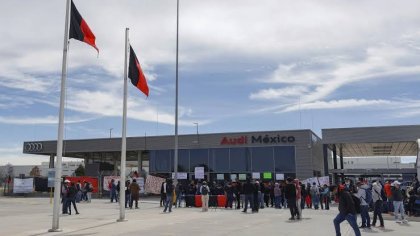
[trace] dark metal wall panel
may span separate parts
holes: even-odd
[[[420,125],[410,125],[408,126],[399,126],[377,127],[346,128],[334,129],[322,129],[323,144],[346,143],[370,143],[399,142],[416,141],[420,136]]]

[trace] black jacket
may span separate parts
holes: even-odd
[[[245,183],[243,186],[243,193],[246,194],[253,194],[253,193],[255,190],[254,185],[250,183]]]
[[[289,200],[290,199],[296,199],[296,188],[294,184],[292,183],[290,183],[286,185],[284,190],[285,194],[285,198]]]
[[[347,215],[348,214],[356,214],[356,210],[355,205],[351,196],[349,192],[345,190],[344,190],[339,193],[339,204],[338,208],[340,213]]]

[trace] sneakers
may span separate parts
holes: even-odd
[[[408,220],[404,220],[406,219],[402,220],[402,223],[407,224],[408,222]]]
[[[402,223],[402,221],[398,220],[397,219],[396,223]]]

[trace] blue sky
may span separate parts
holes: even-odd
[[[196,122],[201,133],[296,129],[313,129],[319,136],[323,128],[420,124],[420,96],[418,89],[420,82],[420,1],[401,2],[377,0],[367,1],[333,1],[276,0],[254,1],[249,0],[213,1],[180,0],[180,14],[179,83],[179,134],[196,133]],[[119,1],[103,0],[75,1],[76,6],[96,36],[99,56],[92,47],[71,39],[68,62],[65,139],[107,138],[111,127],[113,137],[121,136],[121,128],[124,43],[124,29],[129,26],[131,43],[141,63],[149,83],[150,95],[147,99],[134,86],[129,87],[128,136],[165,135],[174,133],[176,0],[123,0]],[[65,1],[47,0],[25,2],[26,8],[18,1],[1,0],[0,17],[0,105],[0,164],[37,164],[47,159],[22,154],[22,142],[32,140],[57,140],[57,132],[65,6]]]

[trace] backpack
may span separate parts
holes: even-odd
[[[206,185],[205,186],[204,184],[201,188],[201,194],[204,195],[208,195],[208,191],[209,193],[208,188]]]
[[[372,190],[370,189],[364,189],[365,193],[365,197],[364,199],[367,204],[370,205],[370,202],[371,204],[373,200],[372,197]]]
[[[361,212],[361,210],[360,206],[361,202],[360,199],[352,194],[351,193],[352,200],[353,200],[356,212],[356,213],[360,214]]]

